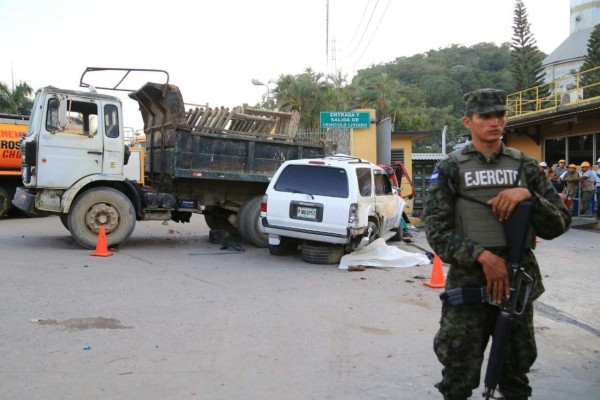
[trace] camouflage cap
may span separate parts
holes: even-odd
[[[485,114],[498,112],[502,112],[507,110],[506,102],[507,98],[507,94],[505,91],[496,89],[488,89],[487,88],[473,91],[464,95],[465,105],[465,112],[473,112],[479,114]]]

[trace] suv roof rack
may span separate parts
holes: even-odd
[[[329,156],[325,157],[327,159],[342,161],[346,160],[350,162],[354,162],[367,163],[369,162],[358,157],[353,156],[340,153]]]

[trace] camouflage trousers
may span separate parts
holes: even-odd
[[[493,331],[499,307],[483,304],[466,304],[455,306],[443,305],[439,330],[434,339],[434,350],[443,367],[442,372],[443,379],[436,386],[446,399],[465,399],[472,395],[472,390],[479,387],[481,370],[487,344]],[[533,324],[533,307],[531,301],[521,316],[514,316],[499,379],[499,388],[506,399],[527,399],[532,392],[527,375],[537,355]]]

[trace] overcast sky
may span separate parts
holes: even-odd
[[[185,102],[231,107],[245,103],[253,105],[267,92],[265,86],[252,86],[251,79],[257,79],[265,83],[276,80],[280,74],[299,74],[309,67],[318,72],[329,73],[339,70],[351,80],[358,69],[454,44],[471,45],[482,42],[502,43],[511,41],[515,0],[330,0],[328,24],[326,0],[198,0],[194,1],[120,0],[85,1],[81,0],[0,0],[0,81],[9,84],[25,81],[36,90],[47,85],[79,90],[79,78],[86,67],[122,67],[163,69],[170,73],[170,82],[180,87]],[[524,0],[532,30],[540,50],[550,53],[569,36],[570,0]],[[124,95],[116,92],[103,92],[119,95],[125,104],[124,124],[137,130],[143,125],[135,102]]]

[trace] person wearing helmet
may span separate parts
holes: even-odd
[[[567,171],[563,173],[560,177],[561,182],[566,182],[566,188],[567,192],[566,195],[572,198],[576,197],[577,198],[579,197],[580,175],[576,168],[578,167],[574,164],[569,164]],[[575,210],[576,202],[571,202],[571,213],[576,215],[578,210]]]
[[[540,171],[546,174],[547,176],[548,172],[548,166],[546,162],[545,161],[541,161],[538,165],[540,169]]]
[[[580,178],[581,184],[581,204],[582,216],[587,217],[592,217],[591,208],[591,201],[593,194],[595,190],[595,175],[591,168],[590,162],[585,161],[581,163],[581,168],[582,170]]]
[[[554,168],[554,171],[556,175],[556,182],[555,187],[559,193],[561,193],[565,187],[564,183],[560,178],[563,173],[567,171],[566,163],[566,159],[561,159],[558,161],[558,165]]]
[[[558,162],[558,164],[554,169],[555,173],[560,177],[563,173],[567,171],[566,162],[566,160],[562,159],[561,158]]]

